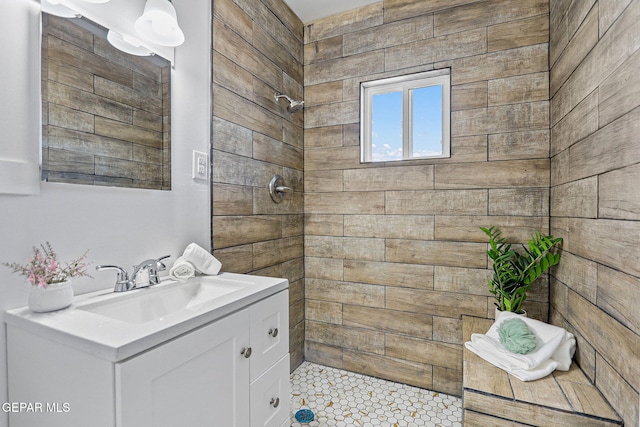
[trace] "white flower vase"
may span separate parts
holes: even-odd
[[[47,287],[41,288],[33,286],[28,297],[28,305],[31,311],[40,313],[58,310],[68,307],[72,303],[74,295],[70,281],[65,281],[60,283],[50,284]]]

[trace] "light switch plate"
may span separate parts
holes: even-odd
[[[207,153],[194,150],[193,152],[192,175],[193,180],[208,180],[209,162],[209,157]]]

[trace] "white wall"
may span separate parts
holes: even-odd
[[[126,189],[41,182],[40,195],[24,196],[0,194],[0,262],[27,260],[33,245],[50,241],[63,260],[69,260],[89,249],[89,258],[95,264],[117,264],[131,269],[133,264],[148,258],[171,254],[174,261],[187,244],[194,241],[206,248],[210,249],[210,192],[208,184],[191,180],[191,151],[196,150],[209,152],[211,106],[210,101],[210,27],[210,3],[206,0],[173,0],[186,38],[185,44],[176,49],[176,60],[172,78],[172,191]],[[40,37],[37,15],[40,7],[34,0],[0,0],[0,28],[1,86],[18,85],[32,88],[40,86],[39,73],[24,73],[25,66],[30,68],[40,54],[33,37]],[[39,131],[38,113],[27,95],[0,89],[0,148],[14,140],[24,144],[38,144],[33,135]],[[0,265],[0,322],[4,323],[4,310],[25,305],[30,284]],[[78,279],[74,281],[74,291],[78,294],[100,289],[112,288],[115,280],[114,272],[95,272],[92,265],[92,279]],[[0,329],[0,404],[8,401],[5,327]],[[0,411],[0,427],[8,427],[8,417]],[[16,40],[21,41],[28,49],[15,48]],[[9,111],[27,111],[22,115],[8,114]]]

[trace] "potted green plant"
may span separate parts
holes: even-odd
[[[552,267],[558,264],[560,260],[560,254],[555,249],[564,239],[550,235],[545,235],[538,231],[527,241],[527,245],[522,245],[522,253],[515,251],[512,247],[494,226],[487,228],[481,227],[482,231],[489,236],[490,249],[486,252],[493,263],[493,274],[488,280],[490,292],[494,295],[496,300],[495,304],[498,310],[522,313],[522,306],[532,285],[538,278]]]

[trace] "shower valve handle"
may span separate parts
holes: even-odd
[[[293,189],[289,187],[285,186],[278,186],[275,188],[275,192],[283,193],[288,192],[293,192]]]
[[[276,204],[282,202],[285,193],[289,193],[293,192],[293,189],[289,187],[284,185],[284,178],[279,175],[274,175],[271,180],[268,187],[270,195],[272,199]]]

